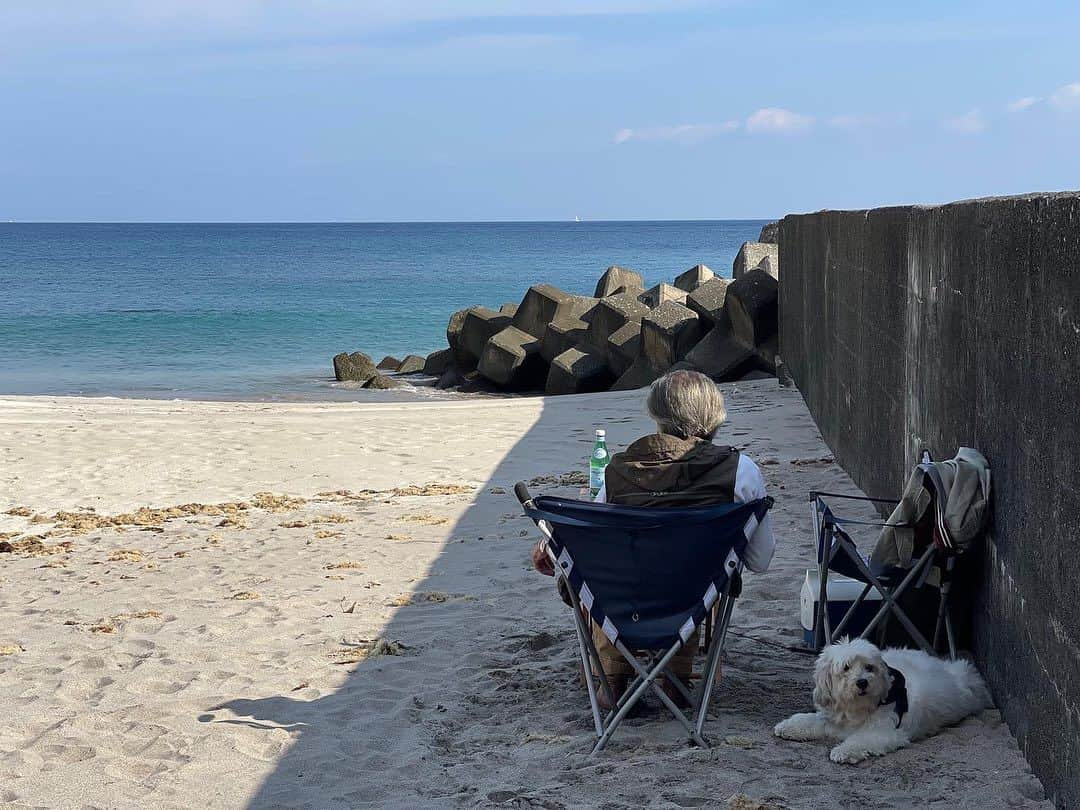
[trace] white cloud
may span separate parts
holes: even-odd
[[[714,137],[736,131],[740,125],[738,121],[731,120],[720,124],[684,124],[680,125],[637,129],[625,128],[618,130],[615,134],[613,139],[615,144],[621,144],[631,141],[674,141],[687,145],[699,143]]]
[[[1007,110],[1014,113],[1026,110],[1040,103],[1043,99],[1032,96],[1027,96],[1015,100],[1007,105]]]
[[[1075,82],[1064,85],[1056,90],[1051,96],[1049,100],[1052,106],[1061,111],[1069,111],[1080,110],[1080,82]]]
[[[978,134],[985,131],[987,127],[987,123],[981,111],[977,108],[955,117],[946,119],[943,124],[944,128],[950,131],[958,134],[971,135]]]
[[[746,130],[750,133],[795,133],[807,130],[813,124],[813,118],[780,108],[762,108],[751,114],[746,121]]]

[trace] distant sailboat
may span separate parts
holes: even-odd
[[[579,223],[582,221],[580,217],[576,215],[574,221]]]

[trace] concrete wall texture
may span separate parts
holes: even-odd
[[[828,211],[787,217],[782,221],[780,305],[781,354],[837,459],[869,495],[897,496],[922,447],[943,459],[962,445],[980,448],[992,465],[994,504],[991,530],[977,563],[982,570],[975,602],[974,653],[1005,718],[1048,794],[1061,807],[1080,807],[1080,377],[1080,192],[965,201],[935,207],[897,207],[860,211]]]

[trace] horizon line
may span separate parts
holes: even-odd
[[[438,220],[54,220],[42,219],[24,220],[12,219],[0,220],[0,225],[394,225],[398,224],[409,225],[461,225],[536,224],[564,224],[573,225],[627,223],[746,222],[771,222],[781,217],[730,217],[730,218],[586,219],[576,221],[572,219]]]

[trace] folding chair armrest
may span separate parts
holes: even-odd
[[[809,491],[809,500],[813,501],[823,497],[846,500],[871,502],[876,503],[886,503],[895,505],[899,503],[899,499],[887,498],[879,498],[821,491]]]

